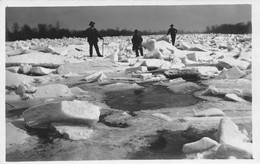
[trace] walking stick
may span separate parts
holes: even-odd
[[[103,38],[102,49],[102,56],[104,56],[104,40]]]

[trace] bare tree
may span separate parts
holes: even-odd
[[[60,22],[58,20],[55,25],[56,30],[59,30],[60,28]]]
[[[12,29],[14,33],[18,33],[20,29],[20,27],[18,23],[16,22],[14,23],[13,24]]]
[[[31,39],[33,34],[33,31],[29,25],[25,24],[21,27],[21,33],[22,39]]]

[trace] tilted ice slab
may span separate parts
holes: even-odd
[[[62,97],[73,96],[72,92],[70,90],[66,85],[62,84],[48,84],[50,85],[40,86],[36,88],[36,92],[31,95],[35,98],[40,98],[57,97]]]
[[[7,71],[5,72],[6,74],[5,73],[6,79],[6,86],[9,87],[18,87],[22,81],[24,81],[28,83],[30,83],[34,81],[34,78],[26,75],[16,73],[12,73],[12,72]]]
[[[53,123],[63,123],[66,125],[69,123],[76,123],[88,125],[91,125],[99,120],[100,112],[100,107],[96,106],[86,101],[73,100],[75,101],[66,101],[50,103],[38,106],[31,107],[22,113],[26,124],[27,125],[34,128],[48,124]]]
[[[183,147],[182,151],[187,154],[192,153],[202,152],[212,148],[218,146],[218,143],[210,138],[206,137],[203,137],[202,139],[195,142],[185,144]]]
[[[64,135],[65,138],[72,140],[86,140],[92,137],[94,133],[94,130],[86,126],[70,125],[62,125],[55,123],[56,124],[52,124],[55,128],[60,134]]]
[[[42,67],[38,67],[40,66],[36,67],[32,67],[30,71],[31,74],[38,75],[47,75],[56,71],[55,69],[49,69]]]
[[[241,143],[248,142],[248,137],[241,133],[239,130],[238,126],[234,123],[232,121],[230,118],[222,118],[220,122],[218,131],[219,137],[219,143],[223,144],[227,144],[237,146],[241,144]]]
[[[113,83],[115,84],[110,84],[103,87],[102,90],[106,92],[117,91],[130,90],[141,89],[145,88],[135,83],[131,84],[127,83]]]
[[[202,81],[202,84],[207,85],[212,85],[218,88],[229,88],[229,90],[232,85],[232,88],[245,89],[251,89],[252,87],[252,82],[250,80],[246,79],[242,79],[244,78],[240,79],[213,79],[205,81]]]
[[[94,73],[98,71],[103,71],[104,73],[112,71],[115,71],[116,69],[113,65],[115,64],[109,59],[96,59],[96,60],[81,62],[76,64],[72,63],[67,63],[62,65],[57,69],[57,73],[59,74],[76,73]]]
[[[191,82],[183,82],[185,83],[176,84],[166,87],[169,89],[173,92],[175,93],[186,94],[194,92],[202,89],[202,87],[195,83]]]
[[[31,136],[26,133],[27,132],[22,129],[9,122],[9,123],[6,124],[6,148],[8,148],[14,145],[17,145],[22,144],[27,142],[31,142],[29,141],[31,137]]]
[[[58,55],[54,55],[50,53],[47,53],[37,52],[35,53],[25,54],[17,56],[8,57],[6,60],[6,65],[8,66],[12,66],[19,65],[23,63],[27,63],[32,65],[35,66],[40,66],[56,68],[61,65],[65,63],[75,63],[80,62],[82,61],[74,58],[69,58],[64,56]]]
[[[225,114],[222,110],[215,108],[209,108],[209,109],[197,112],[194,113],[194,116],[197,117],[205,117],[220,116],[224,116]]]

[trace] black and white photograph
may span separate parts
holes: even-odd
[[[1,5],[1,48],[2,84],[1,137],[1,162],[6,163],[24,163],[45,162],[49,163],[90,162],[143,162],[170,163],[180,161],[198,162],[203,161],[240,162],[245,160],[255,164],[259,158],[259,109],[260,103],[258,99],[260,87],[258,81],[260,35],[258,31],[260,28],[257,7],[260,3],[256,1],[220,1],[206,0],[196,1],[113,1],[47,0],[43,1],[29,0],[2,0]]]

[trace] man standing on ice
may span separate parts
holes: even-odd
[[[167,33],[168,36],[170,33],[171,36],[172,44],[174,47],[176,35],[177,33],[177,29],[173,28],[175,26],[172,24],[171,23],[170,28]]]
[[[142,42],[143,40],[140,34],[139,35],[137,28],[134,32],[134,34],[132,38],[133,47],[133,51],[135,51],[136,55],[136,57],[139,57],[139,52],[137,51],[140,51],[142,57],[143,55]]]
[[[100,57],[104,57],[100,54],[99,49],[97,42],[98,44],[98,38],[102,39],[103,41],[103,38],[99,33],[95,27],[94,29],[94,24],[95,24],[92,20],[89,24],[90,27],[86,30],[86,36],[88,37],[89,47],[90,45],[89,50],[90,57],[92,57],[93,53],[93,45],[95,48],[96,52],[99,58]]]

